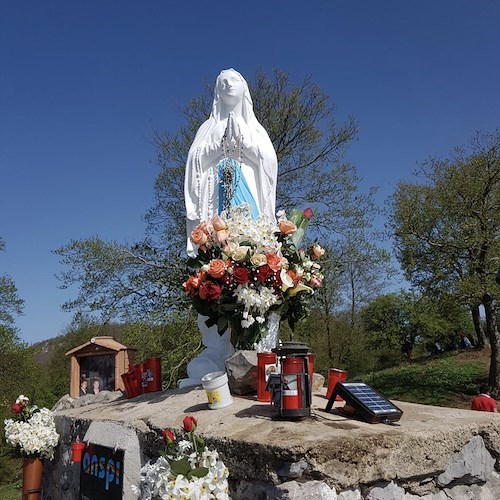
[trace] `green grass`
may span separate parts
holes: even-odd
[[[0,484],[0,498],[3,500],[20,500],[22,493],[22,487],[17,483],[12,483],[8,484]]]
[[[486,382],[488,374],[486,366],[476,361],[460,362],[456,354],[452,353],[429,361],[415,361],[409,364],[372,373],[360,378],[388,398],[402,401],[441,406],[449,406],[459,396],[466,395],[471,396],[477,393],[478,384]]]

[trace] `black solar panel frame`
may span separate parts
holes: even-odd
[[[337,395],[344,399],[347,405],[353,408],[355,416],[369,423],[392,423],[397,421],[401,418],[403,411],[395,405],[384,396],[363,381],[348,381],[344,382],[337,382],[325,409],[327,411],[331,411]],[[361,386],[368,389],[369,393],[379,399],[386,403],[390,411],[375,411],[358,397],[351,389],[355,387],[359,388]]]

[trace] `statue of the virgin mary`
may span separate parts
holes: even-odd
[[[276,183],[277,175],[277,159],[275,151],[267,133],[255,117],[252,101],[247,83],[240,73],[232,69],[221,71],[216,81],[211,116],[200,126],[188,154],[185,176],[185,195],[188,255],[195,256],[197,250],[190,238],[191,232],[201,221],[209,219],[230,207],[246,203],[250,205],[252,217],[256,218],[261,214],[267,215],[271,220],[275,220]],[[180,387],[199,383],[204,374],[225,369],[224,361],[235,351],[230,342],[230,331],[220,336],[215,325],[209,329],[205,323],[206,317],[199,316],[198,321],[205,350],[188,364],[188,378],[181,382]]]

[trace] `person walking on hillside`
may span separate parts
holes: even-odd
[[[471,405],[471,409],[479,411],[493,412],[497,413],[497,405],[494,399],[491,397],[488,386],[484,385],[480,385],[480,394],[473,399]]]

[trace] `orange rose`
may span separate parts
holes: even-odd
[[[288,220],[281,220],[278,225],[281,232],[282,233],[286,236],[293,234],[297,229],[296,225],[292,222]]]
[[[208,274],[214,278],[221,278],[225,273],[225,266],[224,262],[220,259],[215,259],[211,261],[210,261],[208,269]]]
[[[227,229],[227,225],[225,221],[219,216],[215,216],[211,219],[211,223],[212,225],[214,230],[218,232],[219,231]]]
[[[274,254],[268,253],[267,255],[266,253],[267,262],[268,266],[275,272],[280,270],[281,268],[281,264],[282,258],[276,254]]]
[[[198,273],[194,276],[192,276],[185,282],[181,285],[186,293],[191,296],[194,296],[198,290],[202,281],[203,281],[205,277],[205,273],[203,271],[202,273]]]
[[[210,223],[206,221],[202,221],[197,225],[195,229],[199,229],[203,231],[206,235],[209,235],[212,230],[212,227]]]
[[[205,245],[208,239],[207,235],[203,230],[198,227],[191,232],[191,241],[196,245],[200,246]]]

